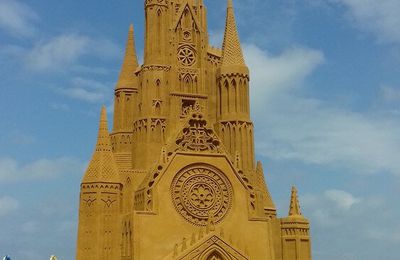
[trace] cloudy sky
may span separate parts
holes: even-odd
[[[304,214],[312,221],[313,253],[315,260],[399,260],[400,226],[400,207],[397,199],[400,193],[400,0],[236,0],[236,13],[247,62],[251,70],[252,113],[256,126],[256,147],[259,160],[263,161],[270,189],[282,217],[287,214],[291,185],[297,185]],[[52,254],[57,254],[61,260],[74,260],[79,183],[95,144],[99,111],[102,104],[112,108],[113,90],[121,61],[129,23],[134,23],[139,57],[143,50],[143,0],[100,1],[0,0],[0,230],[0,255],[10,254],[15,259],[31,260],[46,259]],[[210,36],[213,45],[221,46],[226,0],[203,0],[208,4]]]

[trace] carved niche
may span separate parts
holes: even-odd
[[[177,211],[189,222],[198,226],[205,226],[212,221],[216,223],[220,222],[227,214],[231,208],[232,200],[232,187],[225,175],[218,170],[210,166],[204,165],[195,165],[184,169],[177,174],[173,180],[171,187],[171,192],[173,203]]]

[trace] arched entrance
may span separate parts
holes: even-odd
[[[212,253],[208,256],[207,260],[225,260],[222,255],[217,252],[214,252]]]
[[[231,257],[229,257],[229,253],[228,255],[222,248],[216,247],[214,247],[204,252],[202,257],[200,257],[200,259],[205,260],[231,260]]]

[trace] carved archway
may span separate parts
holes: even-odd
[[[220,253],[216,251],[214,252],[209,256],[208,256],[207,260],[225,260],[221,254],[218,254]]]
[[[205,260],[231,260],[231,257],[228,256],[230,255],[221,248],[217,246],[214,246],[210,248],[210,249],[203,253],[202,257],[201,257],[198,259]]]

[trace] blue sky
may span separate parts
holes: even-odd
[[[399,0],[235,0],[238,25],[247,63],[251,70],[252,113],[256,126],[256,147],[259,160],[263,161],[270,190],[282,216],[287,215],[291,184],[297,185],[304,214],[312,221],[313,253],[315,260],[397,260],[400,256],[397,248],[400,242],[400,207],[397,199],[400,194],[400,8]],[[0,224],[0,255],[9,254],[15,259],[33,260],[46,259],[54,253],[62,260],[74,260],[79,183],[95,145],[99,111],[102,104],[112,107],[113,91],[123,54],[129,23],[135,24],[138,55],[143,56],[143,3],[139,0],[101,1],[0,0]],[[226,0],[205,0],[208,7],[210,37],[213,45],[220,46],[222,39]]]

